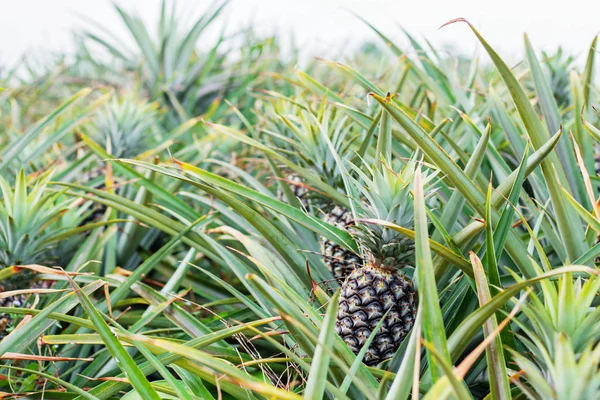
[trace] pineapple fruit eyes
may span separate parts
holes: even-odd
[[[375,267],[361,267],[353,271],[346,279],[342,286],[340,298],[340,305],[337,317],[336,330],[353,352],[358,353],[377,325],[381,322],[381,328],[377,331],[364,359],[366,365],[375,365],[392,356],[404,338],[412,328],[416,314],[415,293],[410,282],[403,274],[398,271],[388,272]]]

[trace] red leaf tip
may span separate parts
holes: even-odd
[[[470,22],[466,19],[461,17],[459,18],[453,19],[445,23],[438,28],[438,30],[443,28],[447,26],[458,22],[462,22],[466,23],[470,26],[472,26]]]

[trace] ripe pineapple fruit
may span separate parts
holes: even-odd
[[[378,225],[359,222],[352,230],[359,241],[364,252],[363,265],[356,269],[347,277],[342,286],[336,326],[336,331],[354,352],[358,353],[382,318],[385,318],[365,356],[364,361],[367,365],[376,365],[382,361],[393,356],[401,342],[413,327],[416,315],[416,292],[410,280],[399,270],[414,263],[414,242],[391,229]],[[415,164],[411,161],[399,175],[393,172],[388,165],[383,164],[368,171],[370,176],[356,169],[364,185],[358,185],[366,202],[356,209],[358,219],[381,219],[410,229],[414,227],[413,199],[410,191]]]
[[[380,329],[376,334],[364,358],[365,365],[373,366],[393,356],[402,341],[413,327],[416,314],[416,293],[410,281],[401,272],[394,270],[388,270],[370,264],[363,267],[355,269],[347,278],[342,286],[336,331],[355,354],[359,352],[383,316],[388,312]]]
[[[321,253],[325,264],[332,273],[335,279],[341,284],[352,272],[356,268],[360,267],[362,263],[361,257],[352,251],[326,238],[321,237],[320,242]],[[354,218],[351,211],[344,207],[340,206],[335,206],[331,211],[327,213],[323,219],[326,222],[348,231],[354,224]]]

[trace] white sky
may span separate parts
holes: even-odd
[[[329,50],[336,49],[345,43],[357,43],[365,39],[376,39],[370,29],[352,15],[351,11],[361,15],[391,37],[402,38],[398,23],[418,37],[424,36],[438,46],[450,42],[455,50],[465,54],[483,53],[465,24],[457,24],[438,30],[439,26],[453,18],[464,17],[471,21],[491,44],[507,59],[515,60],[522,55],[524,31],[528,33],[536,49],[552,51],[559,45],[565,46],[570,54],[584,55],[593,38],[600,30],[600,1],[571,0],[559,3],[551,0],[496,0],[492,1],[478,0],[396,0],[233,0],[229,6],[226,19],[221,20],[231,29],[254,20],[263,32],[293,33],[300,44],[312,54],[327,58]],[[93,18],[117,33],[124,32],[110,0],[0,0],[0,64],[13,63],[24,53],[65,50],[71,50],[69,31],[84,25],[78,14]],[[156,21],[160,0],[114,0],[127,9],[135,9],[151,21]],[[190,14],[199,12],[209,1],[205,0],[177,0],[179,6]]]

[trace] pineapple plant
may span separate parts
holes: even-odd
[[[413,230],[414,222],[414,209],[411,191],[412,178],[415,170],[415,163],[412,159],[399,174],[395,173],[387,163],[381,163],[375,167],[367,167],[367,174],[355,168],[362,182],[358,186],[365,201],[356,208],[357,224],[351,229],[363,248],[363,262],[346,277],[342,285],[340,297],[340,305],[337,317],[336,330],[353,352],[358,353],[378,324],[383,319],[381,327],[374,337],[364,359],[366,365],[376,365],[386,359],[391,358],[414,325],[416,314],[416,299],[417,293],[410,279],[401,271],[414,264],[414,241],[387,227],[360,221],[367,219],[383,220]]]
[[[163,0],[158,12],[159,18],[158,27],[152,27],[137,13],[126,10],[120,6],[115,5],[122,26],[130,37],[135,40],[136,48],[124,45],[123,41],[113,35],[100,23],[93,24],[83,33],[82,40],[86,46],[98,46],[115,57],[113,61],[123,73],[138,69],[137,90],[160,102],[166,109],[164,124],[169,128],[174,128],[187,119],[186,115],[194,116],[215,111],[211,109],[226,92],[245,89],[246,79],[237,78],[240,71],[234,72],[224,67],[226,56],[223,37],[217,40],[207,50],[201,50],[197,43],[206,42],[203,34],[226,8],[228,1],[214,1],[207,5],[201,15],[194,15],[179,9],[176,3],[168,0]],[[115,67],[110,65],[111,70]]]
[[[132,158],[141,154],[151,148],[152,144],[159,141],[156,129],[157,103],[151,103],[131,97],[124,97],[120,98],[113,98],[103,109],[98,111],[94,119],[94,124],[90,125],[92,138],[105,148],[108,152],[116,158]],[[88,184],[100,189],[105,189],[104,166],[99,166],[89,171],[84,181]],[[94,203],[87,205],[88,209],[87,217],[82,221],[82,225],[100,220],[106,211],[106,206]]]
[[[520,370],[518,374],[521,379],[517,378],[512,381],[532,400],[554,399],[560,400],[579,399],[596,399],[600,397],[600,345],[590,343],[580,352],[574,352],[572,341],[565,333],[556,333],[553,338],[554,342],[550,352],[544,348],[535,350],[532,363],[531,356],[527,357],[518,352],[511,352]]]
[[[155,126],[155,119],[157,115],[158,104],[139,100],[134,97],[127,96],[120,98],[113,97],[103,109],[98,111],[93,125],[91,125],[92,136],[116,158],[132,158],[151,148],[152,144],[158,141]]]
[[[362,259],[359,255],[348,249],[324,237],[320,237],[320,247],[324,262],[338,283],[342,284],[346,277],[350,275],[354,269],[362,265]],[[342,206],[337,205],[324,216],[323,220],[328,223],[349,231],[354,225],[354,216],[350,210]]]
[[[352,146],[357,136],[353,133],[354,125],[349,123],[347,118],[333,107],[324,103],[328,98],[324,98],[317,113],[295,106],[287,112],[295,111],[295,115],[288,115],[283,107],[274,107],[277,117],[285,123],[284,127],[275,126],[281,131],[289,133],[295,140],[287,143],[291,148],[285,151],[295,155],[297,164],[316,175],[325,183],[338,192],[345,192],[342,176],[343,169],[339,164],[339,160],[347,161],[355,154]],[[322,193],[309,188],[304,178],[297,173],[287,174],[285,181],[291,189],[295,197],[299,199],[304,210],[309,211],[313,210],[323,215],[323,220],[340,228],[348,230],[354,223],[354,218],[350,210],[334,201]],[[335,279],[341,284],[347,275],[362,262],[360,256],[348,249],[322,236],[319,243],[324,263]],[[286,198],[280,185],[277,192],[278,199],[283,202]]]
[[[565,56],[562,49],[560,47],[554,55],[550,55],[544,52],[543,51],[543,56],[546,62],[549,76],[549,81],[553,96],[559,108],[562,109],[568,106],[571,102],[571,88],[569,75],[574,62],[574,58],[570,56]]]
[[[347,159],[352,156],[354,150],[352,146],[357,136],[352,131],[353,127],[345,117],[331,105],[327,105],[324,97],[318,110],[314,111],[307,107],[289,106],[278,104],[273,104],[273,117],[276,122],[268,121],[265,140],[271,141],[288,157],[297,165],[305,169],[301,173],[292,171],[287,173],[281,184],[288,184],[296,198],[300,200],[303,207],[308,211],[317,211],[326,212],[335,206],[327,195],[316,190],[308,183],[305,174],[311,173],[335,190],[343,192],[343,181],[341,177],[341,170],[335,155],[342,159]],[[285,201],[285,194],[279,184],[277,194],[279,201]]]
[[[0,336],[11,333],[0,342],[0,392],[10,397],[170,398],[407,399],[416,388],[422,398],[597,398],[600,359],[599,280],[592,262],[599,252],[589,246],[593,230],[599,230],[596,213],[572,195],[560,174],[566,152],[559,151],[563,139],[579,141],[582,148],[596,139],[588,124],[578,124],[580,106],[592,107],[598,92],[590,74],[581,74],[582,88],[590,88],[587,104],[568,92],[564,73],[577,74],[580,66],[568,63],[554,80],[528,79],[546,71],[528,48],[528,69],[503,67],[499,73],[473,59],[454,59],[409,36],[414,52],[386,41],[380,49],[364,48],[350,57],[352,66],[326,61],[304,73],[286,71],[290,63],[252,83],[256,117],[244,106],[248,95],[218,90],[234,111],[216,103],[204,115],[204,81],[224,65],[232,68],[222,76],[249,76],[249,70],[234,69],[250,58],[232,64],[215,52],[206,68],[194,40],[211,22],[213,12],[182,38],[165,0],[157,40],[151,40],[133,14],[122,13],[147,63],[139,64],[140,51],[114,56],[133,61],[125,72],[119,62],[98,65],[93,74],[108,70],[124,80],[105,75],[121,94],[84,127],[86,132],[116,157],[133,159],[113,169],[119,195],[92,194],[110,204],[110,227],[98,229],[79,246],[80,216],[92,207],[88,189],[103,184],[103,170],[81,186],[68,183],[95,158],[81,142],[73,152],[66,152],[71,112],[28,133],[15,115],[46,114],[45,106],[82,82],[64,84],[61,67],[46,85],[41,77],[12,80],[19,87],[0,92],[0,130],[9,127],[0,140],[0,282],[2,290],[29,289],[44,277],[12,266],[32,262],[87,273],[56,282],[57,291],[38,297],[25,329],[14,329],[25,310],[11,311],[32,303],[30,295],[0,297]],[[422,158],[426,171],[439,171],[440,179],[425,186],[437,194],[425,208],[416,163]],[[287,186],[301,202],[300,212],[272,200],[275,162],[285,167],[276,173],[290,203],[298,205]],[[333,293],[321,289],[313,279],[329,279],[326,263],[341,288]],[[55,167],[53,179],[70,187],[48,186],[49,174],[14,172],[19,161],[26,172]],[[148,156],[174,143],[172,158],[161,152],[164,163],[147,163]],[[553,136],[552,124],[560,120],[574,135]],[[538,126],[556,96],[558,116]],[[257,42],[239,54],[266,54],[268,49]],[[414,241],[390,228],[390,223],[416,232]],[[169,129],[190,118],[190,135]],[[159,119],[154,109],[137,112],[153,102],[163,105]],[[532,201],[523,189],[524,181],[532,186],[538,201]],[[394,88],[399,96],[384,98],[381,87]],[[365,90],[372,92],[377,102],[365,106]],[[351,251],[319,235],[327,236],[357,250]],[[24,358],[35,359],[22,370],[19,364]],[[576,173],[574,183],[588,185]],[[329,229],[319,218],[342,229]],[[103,58],[76,58],[102,63]],[[127,95],[134,86],[139,97]],[[237,128],[233,113],[243,122]]]
[[[576,398],[587,399],[597,398],[600,393],[599,369],[600,361],[600,348],[597,343],[600,336],[599,323],[597,317],[596,295],[600,289],[600,280],[597,275],[585,279],[568,274],[554,282],[543,282],[540,294],[532,293],[528,296],[528,302],[522,305],[522,315],[515,319],[515,335],[523,346],[518,349],[508,349],[520,371],[513,378],[513,383],[532,399],[572,399]],[[538,268],[537,273],[541,275],[543,271]]]
[[[55,265],[69,259],[77,244],[77,237],[56,239],[59,233],[64,233],[70,228],[76,226],[81,217],[81,211],[74,206],[72,200],[64,199],[61,192],[55,193],[45,190],[52,174],[47,173],[28,183],[24,170],[22,168],[16,178],[14,190],[4,178],[0,176],[0,185],[2,200],[0,204],[0,293],[9,291],[32,288],[41,285],[34,280],[33,272],[27,269],[19,269],[14,266],[33,264]],[[26,301],[26,296],[21,294],[0,299],[0,307],[22,307]],[[8,313],[0,315],[0,339],[13,328],[13,317]]]

